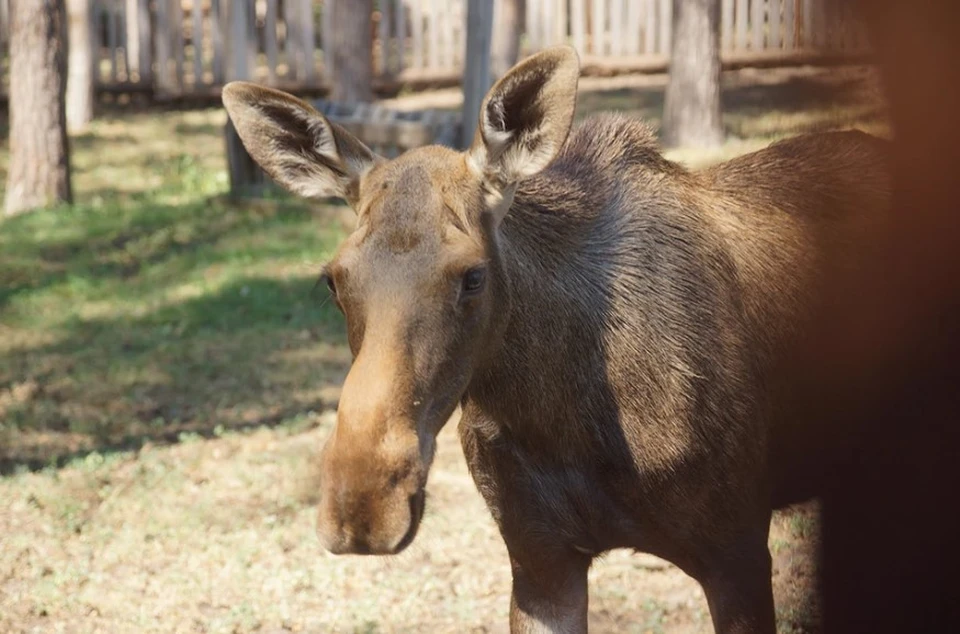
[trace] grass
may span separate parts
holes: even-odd
[[[331,427],[340,382],[349,364],[342,321],[314,286],[320,264],[340,240],[352,214],[342,206],[305,204],[290,199],[236,202],[227,198],[220,129],[225,115],[215,110],[106,115],[72,143],[77,205],[3,220],[0,229],[0,632],[505,631],[510,572],[502,543],[467,473],[451,424],[442,432],[425,524],[414,546],[397,558],[336,558],[321,552],[313,533],[315,493],[314,455]],[[713,154],[671,153],[676,158],[697,165],[752,149],[803,127],[854,126],[882,130],[867,82],[830,83],[798,106],[793,102],[809,88],[785,82],[760,90],[763,77],[729,78],[725,117],[731,141]],[[591,626],[594,632],[710,632],[709,616],[699,587],[679,571],[656,558],[616,551],[591,569]],[[815,629],[818,611],[809,598],[816,513],[806,507],[777,516],[770,531],[781,630],[806,633]],[[662,99],[659,89],[613,88],[584,92],[579,112],[621,108],[657,122]],[[0,171],[8,159],[0,150]]]
[[[218,136],[221,112],[209,111],[102,121],[75,143],[77,206],[28,214],[5,221],[0,232],[0,442],[0,465],[56,460],[84,450],[188,430],[276,421],[327,404],[322,391],[338,382],[348,359],[342,348],[342,322],[314,286],[319,266],[342,237],[341,207],[311,207],[291,201],[235,204],[222,195],[227,189]]]

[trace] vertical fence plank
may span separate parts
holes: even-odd
[[[454,35],[454,19],[453,12],[456,5],[452,2],[445,2],[441,4],[442,10],[442,18],[439,24],[441,29],[442,53],[443,65],[447,68],[454,68],[456,56],[454,49],[455,44]]]
[[[180,0],[171,0],[171,28],[170,35],[172,39],[172,46],[174,55],[175,65],[176,85],[181,94],[185,86],[184,77],[185,51],[183,25],[184,19],[182,6]]]
[[[428,55],[428,67],[434,69],[438,68],[439,64],[439,47],[438,16],[440,3],[439,0],[430,0],[428,9],[427,22],[429,46]]]
[[[109,71],[111,84],[116,85],[118,77],[117,59],[118,47],[118,34],[117,23],[118,19],[116,3],[110,2],[105,8],[107,12],[107,50],[109,57]]]
[[[379,5],[379,13],[378,32],[380,59],[379,70],[381,75],[389,75],[390,71],[390,53],[391,41],[390,32],[392,20],[391,0],[380,0]]]
[[[269,83],[275,84],[277,80],[278,48],[278,35],[277,31],[278,13],[277,0],[265,0],[266,4],[265,8],[264,23],[264,45],[267,67],[267,77]]]
[[[803,9],[803,46],[806,48],[814,48],[817,44],[815,19],[814,16],[815,13],[814,0],[803,0],[804,4]]]
[[[764,45],[765,2],[758,0],[754,0],[751,4],[752,12],[750,23],[750,28],[752,36],[751,41],[751,49],[754,51],[759,51],[763,49]]]
[[[301,8],[301,34],[300,38],[304,56],[303,63],[303,79],[308,83],[312,81],[315,75],[316,56],[315,58],[316,44],[313,5],[312,0],[300,0]]]
[[[742,51],[748,49],[748,27],[749,23],[748,8],[748,0],[737,0],[736,9],[736,41],[735,48]]]
[[[298,18],[299,6],[297,1],[285,0],[283,6],[284,38],[284,52],[288,70],[287,78],[294,81],[300,74],[300,60],[302,53],[299,44],[300,31]],[[329,15],[328,7],[334,0],[325,0],[324,8]],[[332,66],[332,60],[325,58],[328,67]]]
[[[130,54],[129,21],[127,13],[128,0],[119,0],[117,7],[117,17],[118,45],[123,51],[117,50],[118,66],[122,61],[123,80],[125,84],[130,82],[131,69]]]
[[[734,0],[722,0],[721,9],[721,50],[728,51],[733,48],[734,26]]]
[[[781,0],[768,0],[769,11],[768,18],[768,41],[770,48],[779,49],[781,45]],[[789,3],[791,0],[787,0]]]
[[[138,50],[138,73],[140,83],[147,84],[151,84],[153,80],[152,63],[153,59],[151,43],[151,22],[149,4],[149,0],[137,0],[136,18],[137,24]]]
[[[221,0],[211,0],[209,21],[210,25],[212,56],[212,68],[213,80],[215,84],[225,84],[224,53],[225,34],[224,23],[225,17],[221,7]]]
[[[321,25],[321,47],[324,73],[330,78],[333,67],[333,53],[331,49],[331,44],[333,40],[333,30],[335,26],[332,19],[332,4],[334,0],[324,0],[322,4]]]
[[[639,0],[626,0],[627,8],[627,16],[626,20],[627,28],[626,33],[625,50],[628,55],[640,55],[641,14],[643,3]]]
[[[194,83],[197,87],[204,83],[203,78],[204,61],[203,56],[204,51],[203,22],[202,6],[199,0],[195,0],[191,5],[192,21],[192,37],[193,53]]]
[[[105,83],[101,75],[101,56],[103,52],[102,41],[103,36],[100,32],[101,18],[104,8],[95,2],[91,2],[88,8],[91,17],[89,21],[90,39],[92,48],[90,57],[91,71],[91,76],[95,86]],[[9,55],[9,49],[5,52]]]
[[[590,18],[591,22],[591,50],[594,55],[599,56],[604,54],[604,46],[603,48],[605,22],[604,0],[593,0]]]
[[[0,0],[0,45],[6,49],[10,38],[9,27],[9,11],[8,0]]]
[[[134,83],[134,75],[139,76],[140,66],[140,40],[138,32],[138,19],[137,15],[138,7],[137,8],[138,0],[125,0],[123,8],[123,20],[125,59],[126,82]]]
[[[554,39],[555,33],[555,26],[558,16],[556,10],[556,3],[552,0],[543,0],[543,19],[541,23],[541,38],[545,47],[559,43]]]
[[[394,35],[396,39],[394,64],[392,70],[395,75],[399,75],[405,67],[406,37],[406,19],[405,6],[403,0],[396,0],[396,4],[394,8]]]
[[[528,52],[532,52],[542,49],[542,44],[540,37],[539,18],[540,16],[538,0],[528,0],[525,4],[526,13],[524,22],[525,28],[525,33],[531,50]]]
[[[423,54],[423,50],[425,39],[423,36],[423,30],[424,26],[422,8],[422,0],[411,0],[411,27],[412,55],[411,63],[413,67],[418,69],[422,68],[424,63]]]
[[[585,0],[571,0],[570,5],[570,21],[573,44],[581,56],[586,55],[586,5]]]
[[[156,5],[156,25],[157,29],[155,37],[156,55],[157,66],[156,71],[157,75],[156,80],[158,91],[162,93],[170,91],[170,39],[169,34],[170,24],[168,4],[165,0],[160,0]],[[93,57],[98,57],[95,50]]]
[[[248,58],[246,48],[246,44],[248,28],[247,21],[247,0],[234,0],[230,4],[230,43],[229,47],[231,60],[230,80],[247,80],[250,76],[250,69],[248,65]]]
[[[649,55],[655,54],[656,50],[656,4],[657,0],[644,0],[644,54]]]
[[[671,51],[671,45],[672,27],[671,23],[672,13],[672,5],[671,0],[659,0],[659,24],[660,36],[659,38],[660,52],[665,55],[670,55]]]
[[[734,11],[735,5],[735,0],[722,0],[721,8],[720,27],[720,44],[722,52],[729,51],[734,47],[735,37],[735,15]]]
[[[555,19],[554,23],[553,42],[557,44],[564,43],[569,43],[568,32],[569,26],[569,3],[565,0],[554,0],[554,11]]]
[[[244,10],[246,14],[246,22],[247,26],[245,48],[246,52],[249,77],[251,81],[257,81],[258,55],[257,18],[257,0],[244,0],[245,3]]]
[[[793,50],[797,43],[797,27],[795,17],[795,10],[799,0],[785,0],[784,9],[784,23],[783,27],[784,36],[783,40],[784,46],[784,50],[789,51]]]
[[[625,23],[625,9],[623,0],[609,0],[608,12],[609,18],[609,42],[610,40],[609,49],[611,54],[617,56],[623,55],[623,34]]]

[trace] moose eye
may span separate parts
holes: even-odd
[[[484,286],[486,278],[486,269],[482,267],[467,270],[463,277],[462,288],[464,294],[475,294],[482,290]]]
[[[335,297],[337,296],[337,288],[332,276],[328,273],[323,273],[321,277],[321,282],[325,284],[327,288],[331,295]]]

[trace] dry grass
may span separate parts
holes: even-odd
[[[224,113],[215,110],[107,116],[75,142],[77,208],[43,212],[0,224],[0,474],[0,632],[310,632],[505,631],[510,576],[504,548],[465,468],[452,424],[442,432],[424,527],[411,549],[396,558],[338,558],[322,553],[314,536],[314,453],[329,430],[338,385],[349,360],[340,319],[311,292],[317,268],[343,234],[342,207],[300,205],[288,200],[236,204],[222,198],[226,183],[219,132]],[[874,83],[856,75],[841,79],[812,72],[728,76],[726,121],[731,142],[713,154],[672,151],[672,157],[697,165],[753,149],[806,127],[855,126],[882,132],[880,113],[870,98]],[[591,573],[591,627],[596,632],[710,632],[711,627],[699,586],[675,568],[653,557],[617,551],[597,562]],[[818,607],[810,600],[816,513],[809,506],[776,516],[771,531],[779,625],[783,632],[815,631]],[[618,108],[657,122],[663,94],[655,80],[618,79],[586,82],[579,112]]]
[[[171,447],[153,447],[105,456],[95,453],[62,469],[15,475],[0,481],[4,511],[0,517],[0,630],[7,632],[324,632],[505,631],[510,586],[506,552],[466,470],[452,424],[442,433],[438,461],[431,476],[429,508],[416,544],[396,558],[335,557],[322,552],[314,535],[312,456],[330,427],[328,415],[295,426],[226,434],[211,440],[188,440]],[[617,551],[597,563],[591,573],[591,627],[596,632],[710,632],[705,602],[698,585],[675,568],[653,557]],[[807,553],[813,533],[807,514],[796,513],[777,519],[772,534],[782,631],[806,631],[813,618],[806,596],[811,569]]]

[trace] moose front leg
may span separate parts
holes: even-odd
[[[715,630],[719,634],[775,634],[776,628],[771,573],[771,560],[766,541],[766,530],[757,530],[755,534],[724,547],[721,553],[708,561],[705,574],[697,575],[705,593]]]
[[[567,555],[554,555],[548,558],[538,558],[528,551],[523,553],[523,564],[511,554],[513,581],[510,614],[510,630],[512,634],[578,634],[587,632],[588,584],[587,574],[591,559],[574,551]]]

